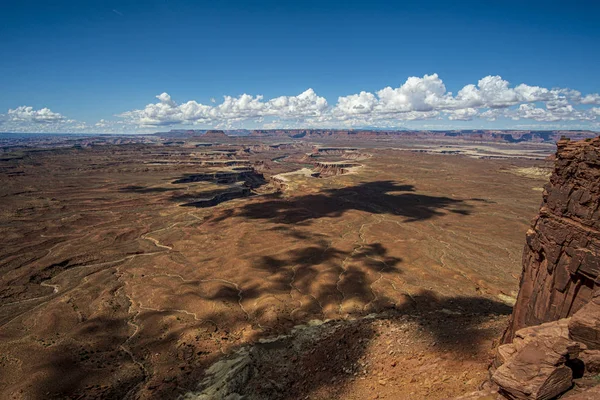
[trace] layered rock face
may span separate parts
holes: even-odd
[[[568,398],[592,399],[600,390],[597,379],[600,368],[600,292],[596,292],[588,303],[571,317],[521,329],[515,333],[512,343],[499,346],[496,350],[496,356],[490,368],[490,381],[498,387],[490,392],[499,395],[494,398],[501,399],[505,398],[512,399],[533,400],[552,399],[568,391]],[[477,394],[469,399],[476,400],[483,400],[489,392]]]
[[[342,175],[350,172],[352,168],[359,167],[362,165],[351,162],[346,162],[343,161],[339,162],[319,162],[315,163],[315,167],[314,171],[318,173],[321,177]]]
[[[510,324],[503,341],[511,342],[519,329],[571,316],[589,302],[593,293],[600,285],[600,138],[577,142],[559,140],[554,172],[544,191],[543,200],[539,215],[533,222],[532,227],[528,232],[523,257],[523,270],[519,295],[515,306]]]
[[[206,139],[228,139],[228,136],[221,130],[208,130],[205,134],[201,136],[201,138]]]
[[[255,130],[251,132],[250,137],[272,137],[306,139],[370,139],[377,138],[381,139],[400,138],[438,139],[443,138],[511,143],[530,142],[556,142],[563,134],[573,139],[583,139],[594,135],[594,132],[586,131],[561,131],[557,130],[545,131],[511,131],[477,130],[431,131],[423,131],[391,130],[387,131],[377,130],[349,130],[327,129],[281,129],[277,130]]]

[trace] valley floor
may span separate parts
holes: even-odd
[[[329,320],[319,337],[304,342],[276,341],[283,347],[269,350],[254,365],[258,373],[249,377],[248,388],[263,398],[442,398],[474,390],[484,378],[494,339],[501,334],[518,286],[523,239],[540,201],[545,175],[518,173],[525,168],[547,168],[543,161],[520,159],[477,159],[456,155],[415,153],[384,148],[367,148],[351,158],[358,166],[339,175],[317,177],[305,173],[287,174],[285,183],[272,181],[270,177],[311,167],[311,147],[303,144],[284,147],[239,144],[215,146],[216,153],[189,147],[136,145],[26,152],[5,157],[0,165],[0,230],[3,242],[0,252],[0,398],[175,398],[201,392],[207,369],[217,361],[261,340],[287,334],[296,326],[316,320]],[[207,159],[245,160],[258,174],[241,182],[200,181],[189,176],[221,167],[200,165]],[[236,185],[248,185],[241,198],[218,196]],[[339,161],[343,154],[319,157],[319,161]],[[234,176],[237,166],[222,167]]]

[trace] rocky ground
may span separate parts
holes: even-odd
[[[361,167],[323,178],[307,173],[289,174],[276,183],[271,177],[316,166],[308,156],[316,151],[310,144],[241,143],[198,148],[193,142],[180,145],[130,145],[35,151],[27,149],[4,154],[0,167],[0,232],[4,240],[0,255],[0,398],[172,398],[202,391],[198,387],[210,366],[257,342],[290,333],[294,327],[315,320],[333,320],[318,337],[282,350],[280,368],[257,362],[258,373],[248,379],[258,396],[271,390],[291,398],[322,398],[402,394],[409,398],[442,398],[475,388],[485,373],[494,338],[499,336],[516,295],[520,271],[523,237],[539,205],[543,178],[505,173],[520,168],[544,167],[544,162],[520,159],[483,160],[453,155],[436,155],[375,148],[349,149],[351,162]],[[339,161],[347,151],[328,151]],[[287,381],[276,374],[287,367]],[[289,392],[277,388],[283,380]],[[236,164],[216,166],[218,160]],[[327,154],[315,158],[327,163]],[[360,320],[373,313],[377,319]]]
[[[494,347],[506,324],[508,307],[492,306],[488,303],[478,304],[457,301],[451,304],[441,305],[432,297],[428,302],[415,307],[409,314],[392,311],[355,320],[319,322],[296,328],[291,335],[257,343],[215,365],[215,370],[203,383],[199,392],[187,394],[190,399],[224,398],[238,394],[250,399],[396,399],[400,398],[421,399],[444,399],[477,390],[487,377],[487,368],[491,361]],[[230,375],[224,374],[224,370],[236,372]]]

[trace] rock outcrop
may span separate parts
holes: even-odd
[[[596,292],[591,301],[587,304],[573,316],[569,323],[569,330],[570,338],[586,345],[587,349],[591,351],[596,351],[600,350],[600,292]]]
[[[496,349],[496,356],[490,368],[490,380],[498,389],[491,392],[512,399],[554,399],[568,391],[567,398],[597,398],[596,380],[586,387],[580,382],[597,375],[600,370],[600,242],[600,138],[577,142],[562,140],[558,142],[554,172],[545,188],[540,211],[527,235],[523,258],[523,269],[519,294],[502,345]],[[468,398],[484,399],[483,392]]]
[[[228,139],[229,137],[221,130],[209,130],[199,138],[206,139]]]
[[[247,167],[251,165],[250,161],[246,160],[237,160],[233,159],[235,160],[204,160],[202,161],[202,165],[208,166],[225,167],[229,167],[240,166]]]
[[[510,399],[551,399],[570,389],[573,384],[574,373],[571,365],[576,363],[582,348],[582,344],[569,339],[568,320],[558,321],[524,329],[517,332],[513,343],[500,346],[497,350],[497,355],[494,366],[497,366],[492,375],[492,381],[500,387],[500,392]]]
[[[598,382],[594,379],[600,371],[600,293],[596,293],[592,300],[571,317],[521,329],[515,333],[512,343],[501,345],[496,350],[496,356],[490,370],[491,381],[499,387],[498,392],[510,399],[551,399],[568,391],[578,379],[584,380],[576,385],[579,393],[593,396],[595,389],[586,391],[585,382],[587,376],[588,386],[595,386]]]
[[[356,163],[340,161],[341,162],[316,162],[315,165],[314,171],[320,175],[317,176],[323,177],[334,176],[346,174],[351,172],[355,168],[361,167],[361,165]]]
[[[250,137],[269,137],[303,139],[339,139],[343,140],[354,139],[381,139],[385,140],[406,138],[413,139],[440,139],[461,140],[508,143],[533,142],[555,142],[565,135],[573,139],[582,139],[592,137],[595,132],[587,131],[564,131],[556,130],[540,131],[518,130],[465,130],[431,131],[387,130],[370,130],[366,129],[350,130],[328,129],[277,129],[275,130],[255,130],[250,133]]]
[[[554,171],[544,191],[543,200],[538,217],[533,221],[532,228],[528,231],[523,257],[523,268],[519,294],[508,329],[503,339],[505,343],[511,342],[519,329],[571,316],[587,304],[600,283],[600,137],[590,140],[575,142],[564,140],[559,141]],[[580,326],[581,335],[586,335],[584,327]]]
[[[319,158],[332,156],[332,157],[345,160],[363,160],[372,157],[371,153],[360,152],[357,148],[345,147],[314,147],[311,153],[307,153],[302,159],[302,161],[313,161]]]

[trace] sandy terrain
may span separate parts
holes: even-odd
[[[240,144],[218,148],[229,151],[217,157],[246,160],[239,165],[198,164],[204,158],[195,147],[135,145],[22,152],[5,157],[0,166],[1,199],[0,230],[3,242],[0,254],[0,398],[172,398],[201,391],[208,366],[258,340],[289,333],[293,327],[314,320],[332,319],[316,337],[305,342],[286,341],[286,361],[275,372],[258,361],[248,384],[258,398],[415,398],[441,398],[475,389],[485,373],[494,338],[500,334],[516,294],[524,234],[539,205],[544,176],[536,174],[513,174],[509,170],[545,167],[538,161],[523,159],[479,159],[454,155],[418,153],[382,148],[360,150],[371,155],[352,162],[363,165],[348,174],[319,178],[305,172],[284,175],[287,187],[279,187],[269,177],[311,167],[306,146],[249,150]],[[251,163],[260,173],[234,182],[222,173],[239,173]],[[263,377],[290,383],[284,391],[264,382]],[[277,375],[288,368],[289,379]],[[210,182],[208,173],[221,175]],[[377,318],[360,320],[371,313]]]

